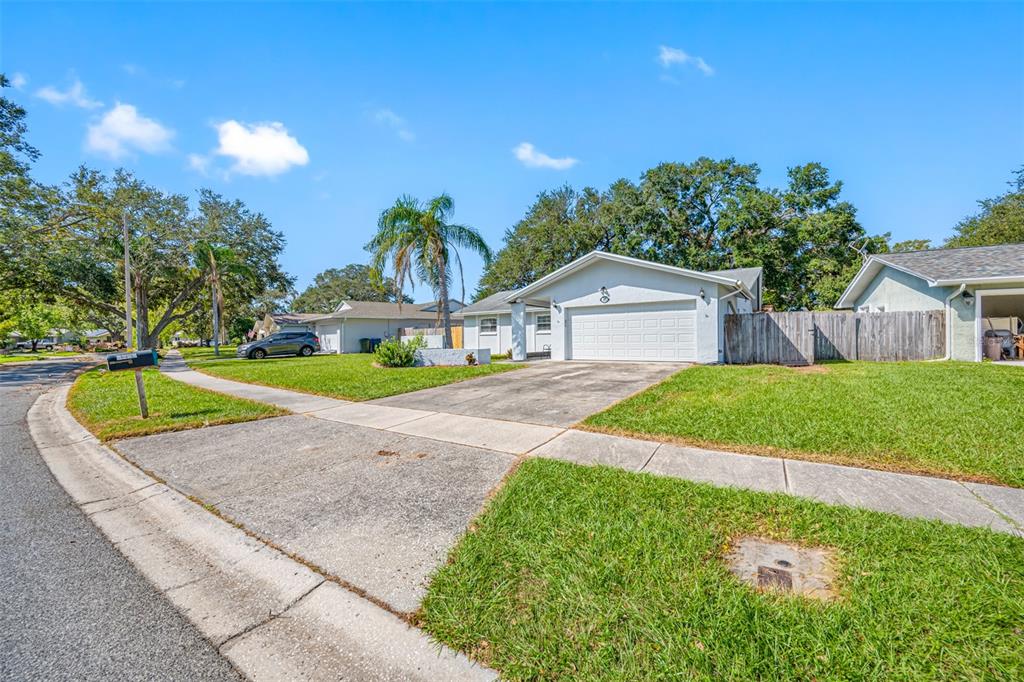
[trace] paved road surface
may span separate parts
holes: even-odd
[[[13,363],[0,367],[0,634],[0,680],[157,680],[238,680],[236,672],[199,633],[138,573],[75,506],[53,478],[32,443],[25,420],[26,412],[40,392],[77,366],[74,361]]]

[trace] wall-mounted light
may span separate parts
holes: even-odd
[[[602,286],[600,290],[600,299],[602,303],[608,303],[610,300],[610,296],[608,291],[606,287]]]
[[[706,298],[705,290],[702,287],[699,292],[699,295],[702,300]]]
[[[975,297],[973,293],[965,291],[962,295],[962,299],[965,305],[969,307],[973,306],[975,299]]]

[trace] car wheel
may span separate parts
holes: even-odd
[[[253,359],[261,360],[265,358],[267,354],[265,350],[261,349],[256,349],[250,354],[250,358]]]
[[[45,348],[46,351],[52,351],[54,347],[53,345],[46,345]]]
[[[311,346],[303,346],[300,351],[299,354],[304,357],[308,357],[313,354],[314,350]]]

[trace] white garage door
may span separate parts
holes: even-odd
[[[570,347],[568,357],[581,360],[695,361],[697,356],[696,341],[696,318],[695,303],[691,301],[655,304],[636,304],[572,309],[568,315]]]
[[[326,324],[317,325],[316,332],[320,340],[321,348],[323,352],[335,353],[339,352],[340,341],[341,337],[341,327],[340,323],[330,323]]]

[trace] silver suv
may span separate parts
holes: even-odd
[[[245,343],[238,346],[236,352],[236,356],[251,359],[262,359],[268,356],[277,355],[295,355],[307,357],[321,350],[319,339],[313,332],[278,332],[255,342]]]

